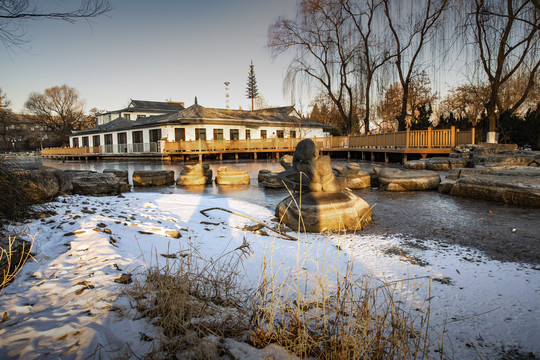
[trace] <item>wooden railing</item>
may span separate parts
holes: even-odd
[[[163,150],[156,146],[151,149],[146,146],[136,146],[148,144],[107,145],[96,147],[58,148],[42,149],[42,156],[82,156],[90,154],[108,154],[137,153],[158,152],[162,150],[164,155],[186,154],[191,153],[252,151],[279,150],[293,151],[301,138],[272,138],[270,139],[221,140],[169,141],[163,141]],[[372,149],[421,150],[451,149],[460,144],[474,144],[475,130],[461,131],[452,127],[451,129],[437,130],[430,129],[426,130],[409,130],[397,132],[351,136],[312,138],[320,150]],[[121,150],[119,146],[123,146]]]

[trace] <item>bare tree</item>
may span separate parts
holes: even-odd
[[[30,0],[0,0],[0,39],[5,46],[14,45],[19,45],[25,42],[25,22],[32,19],[46,19],[61,20],[73,23],[79,19],[86,19],[96,17],[104,14],[112,10],[109,0],[83,0],[78,8],[68,11],[64,11],[44,10],[37,5],[38,1]]]
[[[79,130],[83,129],[85,124],[84,105],[84,101],[80,99],[77,90],[65,85],[45,89],[44,93],[34,92],[30,94],[28,99],[25,104],[25,108],[32,114],[36,116],[36,121],[44,125],[58,136],[59,142],[66,143],[69,135],[74,130]]]
[[[359,85],[363,87],[362,91],[364,104],[364,130],[366,134],[370,132],[370,118],[372,85],[374,84],[376,72],[390,61],[396,55],[389,51],[389,46],[385,36],[384,25],[381,17],[383,8],[383,0],[366,0],[360,3],[353,0],[341,0],[344,12],[349,15],[353,24],[356,29],[359,41],[358,56],[360,75],[362,79]]]
[[[489,84],[489,96],[485,105],[489,124],[489,132],[494,134],[497,126],[497,111],[499,117],[512,115],[527,99],[536,82],[540,65],[540,13],[537,0],[471,0],[466,26],[466,40],[472,43],[478,54],[478,62]],[[518,88],[513,88],[512,92],[519,95],[512,101],[505,105],[502,101],[502,91],[507,84],[517,77],[522,77],[525,81],[515,82]],[[488,140],[494,142],[496,136],[490,136]]]
[[[403,94],[401,100],[402,101],[400,114],[397,118],[398,124],[398,130],[404,130],[406,126],[407,111],[408,107],[410,85],[416,75],[421,73],[418,69],[424,51],[427,46],[435,37],[440,27],[442,16],[449,6],[449,0],[402,1],[398,0],[383,0],[384,10],[393,41],[395,60],[395,68],[401,87]],[[410,12],[402,11],[407,5],[411,8]]]
[[[343,121],[346,133],[353,133],[358,126],[356,119],[355,108],[356,102],[354,88],[356,84],[354,64],[354,57],[358,46],[354,39],[354,32],[342,8],[340,0],[301,0],[295,20],[280,18],[269,28],[268,46],[275,57],[289,51],[294,52],[295,55],[289,67],[286,80],[291,84],[304,81],[315,82],[328,96],[336,107]]]
[[[6,94],[0,88],[0,135],[1,137],[3,150],[7,150],[9,141],[9,130],[14,121],[14,115],[10,109],[11,103],[6,97]]]
[[[420,75],[416,77],[409,83],[408,98],[406,112],[405,125],[409,127],[418,121],[423,108],[431,107],[433,103],[437,100],[438,96],[432,92],[428,75],[424,70]],[[404,91],[400,82],[396,82],[389,87],[379,105],[379,111],[385,124],[384,128],[391,128],[390,124],[394,123],[402,115],[402,111]]]

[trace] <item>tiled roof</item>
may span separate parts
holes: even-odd
[[[325,124],[301,120],[293,106],[271,108],[251,111],[224,109],[206,108],[197,104],[195,104],[187,108],[173,113],[146,117],[137,119],[132,121],[122,118],[118,118],[104,125],[98,126],[94,128],[77,132],[77,134],[88,133],[94,133],[108,131],[116,131],[125,130],[142,127],[157,126],[169,123],[185,124],[189,124],[193,122],[201,123],[205,121],[236,121],[259,125],[272,124],[288,124],[315,127],[329,127]]]

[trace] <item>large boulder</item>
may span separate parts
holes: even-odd
[[[148,170],[146,171],[134,171],[132,178],[133,182],[133,186],[147,187],[150,186],[166,186],[171,185],[175,183],[173,170]]]
[[[72,187],[73,185],[72,193],[75,194],[91,196],[100,196],[117,195],[130,190],[131,186],[123,180],[112,173],[99,173],[88,171],[75,171],[71,172],[67,172],[71,179]]]
[[[33,202],[40,203],[50,201],[54,198],[60,195],[72,193],[72,183],[70,177],[60,170],[45,168],[40,169],[24,170],[19,170],[16,172],[17,180],[28,196]]]
[[[494,167],[524,166],[527,166],[534,162],[535,162],[535,153],[520,152],[516,152],[518,151],[510,153],[501,153],[490,155],[484,155],[478,156],[475,154],[473,158],[474,160],[475,166]]]
[[[475,174],[470,174],[461,176],[451,184],[445,185],[446,189],[442,191],[454,196],[466,197],[471,198],[503,202],[509,204],[524,206],[540,207],[540,168],[536,167],[521,167],[511,170],[498,170],[490,172]]]
[[[303,194],[298,193],[281,201],[276,208],[276,216],[289,227],[295,231],[318,232],[342,230],[361,230],[371,223],[372,219],[371,209],[368,203],[363,200],[349,191],[341,192],[311,192]],[[297,207],[301,203],[301,210]]]
[[[426,169],[434,171],[448,171],[452,169],[468,167],[468,160],[463,158],[437,157],[426,159]]]
[[[104,168],[103,173],[111,173],[117,177],[120,181],[124,183],[129,184],[128,171],[126,170],[106,169],[105,170]]]
[[[441,180],[439,175],[436,171],[422,170],[404,170],[404,171],[397,169],[385,168],[380,171],[379,176],[380,187],[382,190],[393,191],[416,191],[437,189]]]
[[[185,166],[176,182],[177,185],[182,186],[207,185],[212,182],[213,173],[208,163],[201,163],[203,164],[189,165]]]
[[[244,170],[232,167],[220,166],[217,171],[216,183],[220,185],[246,185],[250,183],[250,180],[248,172]]]
[[[345,168],[339,167],[333,167],[337,174],[337,177],[345,179],[346,187],[352,190],[367,188],[371,186],[371,177],[369,173],[362,170],[358,164],[354,163],[348,163]]]
[[[426,170],[427,168],[427,160],[429,159],[420,159],[418,160],[410,160],[406,162],[405,163],[403,166],[405,169],[422,170]]]

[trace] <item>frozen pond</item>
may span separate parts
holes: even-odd
[[[505,261],[522,261],[540,266],[540,209],[511,206],[493,202],[452,197],[434,191],[420,192],[386,192],[374,188],[354,191],[371,205],[376,204],[373,210],[373,224],[364,231],[368,234],[387,235],[398,235],[416,240],[431,240],[447,244],[457,244],[476,248],[494,259]],[[245,186],[221,187],[214,184],[210,186],[191,188],[173,186],[161,188],[144,189],[138,188],[131,190],[136,192],[185,193],[198,193],[212,196],[233,198],[264,206],[273,211],[278,202],[288,195],[286,190],[266,189],[257,182],[257,175],[260,169],[283,170],[279,162],[270,160],[241,161],[210,162],[215,177],[218,167],[224,165],[240,167],[250,172],[251,184]],[[173,170],[177,179],[183,167],[183,163],[163,163],[156,161],[104,161],[96,162],[62,161],[35,158],[27,161],[22,165],[33,167],[44,165],[61,169],[102,171],[106,169],[115,169],[128,170],[130,181],[133,170]],[[333,160],[331,165],[345,165],[345,160]],[[364,167],[374,166],[369,163],[360,163]]]

